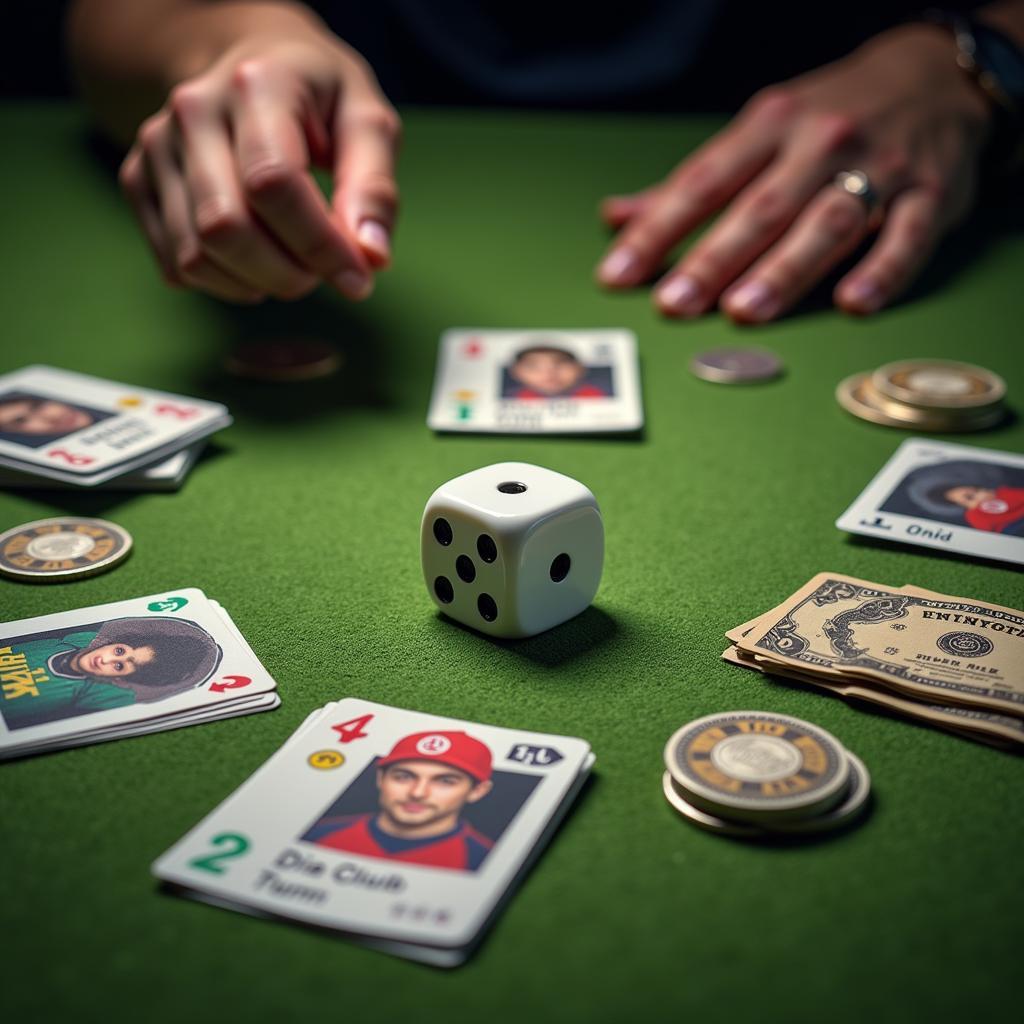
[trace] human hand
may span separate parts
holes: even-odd
[[[773,319],[792,306],[875,230],[879,234],[867,254],[836,284],[834,302],[849,313],[868,314],[891,302],[913,281],[944,234],[965,217],[973,203],[979,158],[989,131],[988,101],[955,63],[955,49],[948,33],[933,25],[909,25],[881,34],[843,60],[757,94],[731,123],[680,164],[664,181],[635,195],[605,198],[601,210],[608,224],[620,230],[597,272],[599,282],[616,288],[636,286],[657,274],[669,250],[710,216],[725,207],[717,221],[655,286],[653,301],[666,316],[694,317],[718,304],[734,321],[757,322]],[[849,169],[864,170],[878,199],[874,208],[831,184],[837,172]]]
[[[120,171],[120,180],[167,281],[236,302],[253,303],[270,296],[287,300],[302,297],[326,280],[349,299],[364,299],[372,292],[374,271],[387,266],[398,199],[394,173],[400,130],[399,118],[382,94],[370,68],[357,53],[326,32],[310,26],[244,38],[201,73],[175,85],[162,108],[142,124]],[[328,204],[309,171],[314,164],[333,170],[333,196]]]

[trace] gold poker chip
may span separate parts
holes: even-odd
[[[979,366],[952,360],[922,359],[889,363],[875,370],[871,376],[872,385],[879,394],[896,402],[928,410],[944,410],[957,411],[985,409],[1002,401],[1006,393],[1006,382],[995,373]]]
[[[849,759],[841,743],[818,726],[789,716],[769,712],[743,711],[711,714],[681,727],[669,740],[665,749],[665,764],[684,799],[706,813],[737,821],[758,823],[808,818],[826,812],[842,800],[850,775]]]
[[[116,566],[127,557],[132,547],[132,537],[125,529],[111,522],[99,519],[78,517],[57,517],[23,524],[0,534],[0,574],[23,581],[63,581],[91,576]]]

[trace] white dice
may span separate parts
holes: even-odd
[[[421,559],[427,589],[438,607],[451,618],[495,637],[516,638],[532,636],[574,617],[590,605],[601,579],[604,543],[603,524],[596,499],[586,486],[567,476],[532,464],[509,462],[492,465],[461,475],[440,486],[427,501],[421,528]]]

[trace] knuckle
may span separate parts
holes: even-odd
[[[771,85],[760,90],[753,95],[744,108],[744,114],[751,117],[779,122],[788,120],[797,112],[799,105],[799,99],[793,90],[783,85]]]
[[[189,243],[178,245],[174,255],[174,269],[184,278],[190,280],[199,277],[207,264],[206,257],[199,247]]]
[[[401,121],[394,109],[384,103],[368,103],[355,110],[352,116],[352,122],[360,128],[378,135],[387,141],[395,142],[399,139],[401,132]]]
[[[854,202],[842,196],[838,196],[836,200],[830,200],[823,206],[816,219],[816,229],[834,243],[845,242],[862,231],[865,224],[865,212],[859,200]]]
[[[217,245],[234,240],[247,231],[247,219],[242,212],[221,197],[212,197],[198,202],[193,213],[196,234],[202,246]]]
[[[887,149],[876,158],[876,175],[878,180],[886,183],[894,188],[898,188],[910,178],[912,167],[912,160],[908,151],[901,147]]]
[[[143,122],[138,130],[137,137],[140,148],[148,155],[152,155],[161,143],[166,123],[165,119],[157,114],[148,118]]]
[[[806,130],[820,151],[827,155],[835,155],[856,141],[860,133],[860,127],[856,119],[847,114],[838,112],[827,112],[813,114],[807,119]]]
[[[718,207],[728,199],[730,194],[726,187],[719,167],[709,159],[703,158],[682,167],[676,174],[673,186],[684,191],[693,204],[703,207]]]
[[[745,211],[757,235],[777,235],[790,223],[795,212],[792,201],[783,191],[776,187],[765,187],[756,191],[750,198]]]
[[[245,92],[261,82],[268,76],[269,71],[268,62],[264,59],[256,57],[249,57],[240,61],[232,70],[230,76],[230,84],[232,88],[240,92]]]
[[[171,89],[168,98],[168,107],[176,119],[180,122],[186,121],[193,117],[207,105],[207,88],[197,80],[189,80],[178,84]]]
[[[360,189],[363,194],[369,197],[376,203],[386,208],[393,213],[398,208],[400,199],[397,185],[392,176],[382,172],[376,172],[366,175],[360,182]]]
[[[279,160],[270,158],[250,164],[242,172],[242,184],[246,196],[254,201],[260,201],[270,199],[278,199],[291,193],[296,183],[297,173],[294,168]]]

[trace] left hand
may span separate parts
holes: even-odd
[[[619,232],[596,275],[608,287],[632,287],[657,274],[669,250],[723,206],[724,213],[654,288],[654,302],[665,315],[692,318],[718,305],[737,322],[769,321],[790,308],[875,230],[879,234],[867,254],[837,283],[834,302],[849,313],[868,314],[893,301],[917,276],[943,235],[964,218],[973,204],[980,156],[991,127],[988,100],[955,62],[955,47],[947,31],[933,25],[906,25],[879,35],[844,59],[757,94],[729,125],[676,167],[666,180],[636,195],[606,198],[602,205],[603,216]],[[839,170],[864,170],[877,197],[875,209],[831,184]]]

